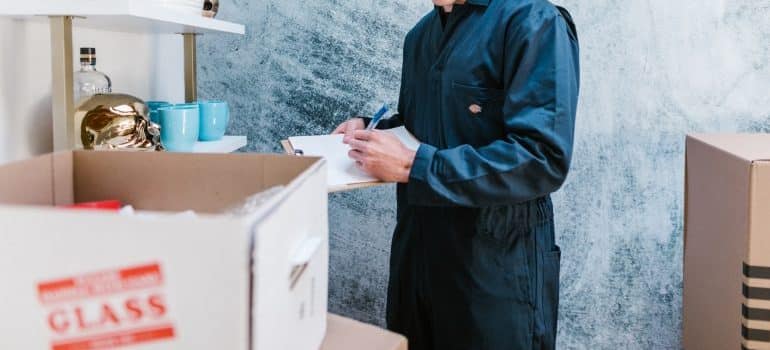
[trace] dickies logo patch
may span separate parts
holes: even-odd
[[[163,287],[163,277],[159,263],[152,263],[39,282],[37,286],[37,297],[44,311],[44,322],[50,332],[51,350],[88,350],[107,349],[150,342],[173,339],[175,335],[174,328],[168,316],[168,310]]]

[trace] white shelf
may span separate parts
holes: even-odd
[[[222,33],[245,34],[245,25],[210,18],[185,10],[159,5],[157,1],[149,0],[16,0],[3,5],[0,9],[0,16],[23,18],[38,16],[71,16],[76,17],[73,22],[73,26],[100,29],[110,31],[165,34],[186,33]]]
[[[221,140],[204,142],[200,141],[195,144],[193,151],[193,153],[231,153],[247,145],[247,136],[224,136]]]

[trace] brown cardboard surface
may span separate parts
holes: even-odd
[[[236,166],[231,162],[225,162],[225,157],[211,157],[207,155],[198,155],[163,153],[152,154],[123,152],[119,154],[112,152],[75,152],[74,190],[76,202],[83,202],[114,199],[129,203],[138,209],[147,209],[169,211],[193,210],[203,212],[212,212],[223,209],[229,204],[261,190],[263,181],[262,164],[261,159],[245,159]],[[244,184],[249,188],[238,188],[246,174],[253,180]]]
[[[2,167],[3,171],[0,171],[0,203],[9,203],[21,205],[52,205],[54,201],[52,170],[52,155],[45,155],[26,160],[8,164]]]
[[[750,222],[750,234],[748,249],[749,249],[747,263],[753,266],[770,266],[770,162],[764,161],[753,161],[751,177],[751,190],[750,199],[751,203]],[[770,288],[770,280],[765,286]]]
[[[74,203],[74,189],[73,182],[74,168],[73,152],[60,152],[52,155],[53,166],[52,170],[53,184],[53,205],[66,205]]]
[[[757,193],[770,189],[770,173],[763,169],[759,172],[754,157],[770,157],[770,135],[697,135],[687,139],[686,163],[685,244],[684,258],[683,343],[685,349],[729,349],[749,345],[742,337],[742,325],[746,325],[742,312],[742,305],[746,305],[743,290],[744,278],[742,268],[744,263],[750,263],[749,251],[767,256],[770,252],[769,246],[762,243],[766,238],[757,236],[757,228],[767,222],[756,218],[766,212],[770,203],[767,193],[761,195]],[[750,344],[753,350],[757,344]]]
[[[314,158],[305,159],[283,156],[248,154],[194,154],[164,153],[90,152],[74,152],[74,189],[76,202],[115,199],[132,204],[135,208],[168,211],[194,210],[200,212],[218,212],[241,200],[270,186],[285,184],[318,159]],[[265,166],[265,161],[271,161],[269,167]]]
[[[329,314],[327,321],[327,331],[326,336],[320,350],[408,350],[407,341],[404,336],[370,325],[347,318],[332,314]]]
[[[279,155],[245,154],[200,154],[124,152],[99,152],[77,151],[55,153],[5,165],[0,168],[0,202],[19,205],[64,205],[72,203],[116,199],[131,204],[136,208],[160,211],[194,210],[200,212],[218,212],[254,193],[276,185],[285,185],[319,159],[312,157],[290,157]]]

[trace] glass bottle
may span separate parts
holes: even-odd
[[[80,48],[80,62],[81,66],[80,70],[75,72],[74,81],[74,89],[73,91],[76,105],[80,103],[82,99],[101,93],[111,93],[111,81],[109,77],[103,73],[96,70],[96,53],[95,48]]]

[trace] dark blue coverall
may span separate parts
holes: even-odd
[[[567,175],[571,159],[579,81],[578,39],[570,14],[544,0],[467,0],[466,5],[456,5],[443,24],[439,7],[427,15],[406,35],[403,68],[398,114],[377,127],[383,129],[404,125],[421,141],[407,184],[398,185],[397,227],[393,236],[387,308],[387,327],[408,337],[410,350],[554,349],[557,319],[560,252],[554,241],[553,212],[549,194],[559,189]]]

